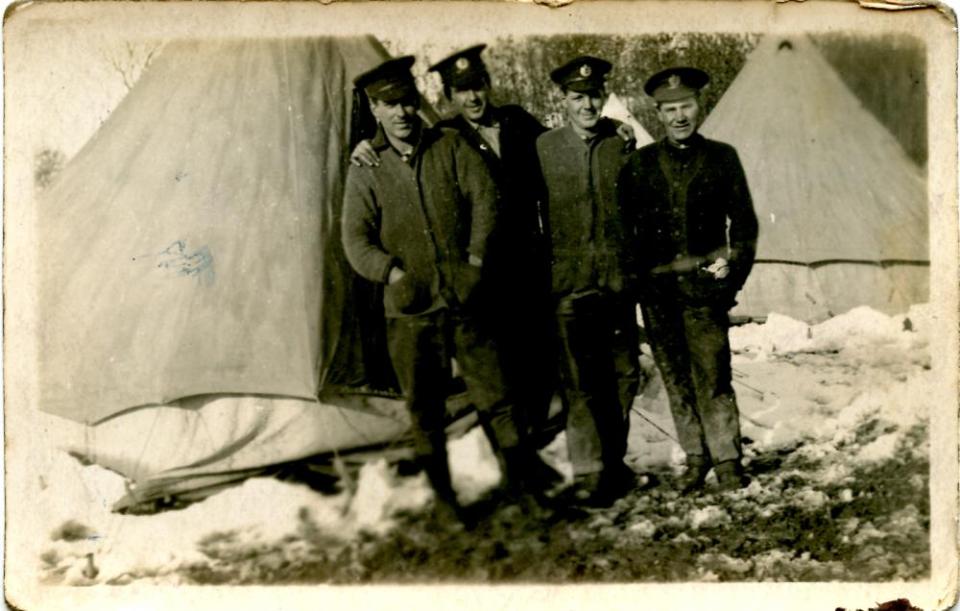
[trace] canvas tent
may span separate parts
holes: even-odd
[[[701,129],[706,136],[735,145],[744,165],[760,223],[757,264],[738,298],[736,314],[759,318],[774,311],[807,321],[817,321],[864,304],[888,313],[905,311],[910,304],[927,301],[929,266],[926,192],[924,176],[885,127],[865,109],[807,37],[768,36],[762,39]]]
[[[404,438],[409,424],[400,401],[378,392],[392,385],[383,350],[359,342],[363,325],[383,324],[373,289],[350,273],[339,243],[339,208],[351,137],[358,139],[362,106],[354,101],[352,79],[388,56],[372,37],[338,38],[170,41],[118,107],[39,202],[40,405],[48,435],[71,451],[122,473],[135,482],[135,501],[211,488],[260,468],[321,453],[374,446]]]
[[[630,111],[626,103],[618,96],[614,93],[610,93],[603,107],[601,115],[629,125],[633,128],[636,141],[636,148],[640,148],[655,141]]]

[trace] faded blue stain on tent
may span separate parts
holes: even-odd
[[[160,259],[157,265],[158,268],[169,270],[180,276],[195,276],[205,286],[210,286],[214,283],[215,277],[213,266],[214,258],[206,244],[192,252],[187,248],[186,240],[176,240],[157,255]]]

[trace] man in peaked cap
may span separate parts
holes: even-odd
[[[403,101],[407,105],[416,105],[414,98],[419,98],[419,94],[416,88],[415,82],[410,71],[415,61],[414,56],[404,56],[387,60],[374,68],[356,77],[354,81],[355,87],[363,91],[367,96],[373,108],[386,104],[392,104]]]
[[[754,262],[758,226],[743,168],[733,146],[703,138],[698,132],[701,108],[698,93],[710,81],[707,74],[695,68],[677,67],[658,72],[646,82],[644,89],[655,101],[658,115],[667,137],[634,152],[620,177],[620,206],[630,213],[637,231],[639,282],[644,326],[665,385],[681,446],[687,456],[687,469],[677,483],[684,494],[702,489],[712,467],[722,489],[735,489],[748,483],[741,464],[741,445],[738,408],[732,386],[728,313]]]
[[[438,515],[447,522],[457,517],[459,509],[450,479],[445,434],[446,394],[454,356],[494,449],[503,456],[509,490],[521,495],[521,466],[525,461],[522,435],[515,424],[512,401],[506,391],[497,355],[478,318],[477,306],[482,292],[481,271],[489,254],[497,207],[497,187],[482,158],[455,131],[426,128],[417,114],[420,98],[410,71],[414,58],[404,57],[387,61],[357,78],[354,84],[366,94],[379,127],[371,143],[381,162],[377,167],[349,167],[345,188],[341,235],[347,259],[358,274],[372,282],[383,284],[388,350],[412,419],[416,457],[436,491]]]
[[[639,385],[639,341],[629,264],[631,231],[625,224],[616,197],[616,179],[633,146],[618,137],[616,123],[599,115],[605,99],[605,78],[613,66],[601,59],[582,55],[551,71],[551,79],[560,87],[568,124],[541,135],[536,145],[547,192],[546,223],[551,262],[551,291],[559,337],[561,386],[568,412],[567,425],[568,450],[574,469],[577,496],[588,504],[608,505],[635,485],[634,473],[624,464],[630,407]]]
[[[458,114],[440,124],[456,130],[482,155],[501,188],[501,203],[496,242],[501,246],[489,262],[490,277],[499,297],[487,304],[496,324],[495,333],[508,383],[516,392],[520,418],[534,445],[545,445],[552,437],[547,423],[551,398],[556,385],[556,354],[553,348],[553,329],[549,303],[549,270],[539,210],[543,189],[536,150],[536,139],[546,130],[537,119],[517,104],[497,106],[491,103],[491,78],[481,55],[486,46],[482,44],[454,53],[429,68],[440,75],[445,95]],[[534,455],[530,469],[530,479],[544,489],[563,480],[558,472]]]

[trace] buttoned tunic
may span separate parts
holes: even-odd
[[[616,187],[619,173],[632,149],[616,133],[616,123],[602,118],[598,135],[588,140],[581,138],[571,125],[552,130],[539,138],[537,148],[548,194],[546,210],[546,218],[552,266],[552,293],[557,298],[594,289],[601,289],[620,294],[628,283],[626,275],[629,268],[629,228],[620,212]]]
[[[406,274],[399,285],[389,285],[384,292],[384,307],[387,318],[428,313],[445,307],[462,305],[476,272],[468,264],[469,254],[483,260],[496,222],[498,190],[484,160],[453,130],[424,128],[419,142],[408,159],[404,159],[388,142],[381,128],[371,143],[382,161],[378,167],[349,167],[345,186],[342,237],[348,261],[361,276],[374,282],[386,283],[392,266],[402,268]]]
[[[584,139],[570,125],[549,131],[538,139],[537,148],[547,193],[545,224],[551,262],[551,292],[557,307],[556,316],[559,337],[561,384],[568,408],[567,429],[568,448],[575,475],[581,478],[599,473],[600,479],[612,482],[622,477],[629,425],[628,413],[639,384],[639,346],[634,303],[630,296],[630,227],[626,227],[617,197],[617,177],[633,146],[617,136],[615,123],[602,118],[595,137]]]
[[[744,172],[734,147],[695,135],[686,148],[677,148],[664,140],[647,146],[635,152],[621,174],[619,199],[636,229],[640,291],[645,330],[664,381],[681,446],[687,454],[715,463],[739,459],[741,452],[739,413],[732,384],[727,313],[753,265],[758,226]],[[719,257],[729,260],[730,274],[720,280],[704,269]]]
[[[664,140],[641,148],[632,155],[620,178],[621,208],[628,214],[637,234],[637,255],[640,272],[644,277],[641,288],[676,294],[686,302],[707,305],[715,304],[729,309],[752,268],[755,254],[758,226],[744,172],[735,149],[731,146],[695,135],[687,148],[676,148]],[[699,270],[718,256],[722,256],[729,261],[731,274],[720,282]]]
[[[446,472],[445,401],[452,375],[451,362],[455,357],[474,404],[496,450],[518,447],[520,440],[512,405],[493,344],[476,324],[473,310],[467,307],[480,271],[468,262],[471,255],[483,260],[496,221],[497,189],[485,162],[457,132],[447,129],[424,129],[411,155],[402,155],[390,145],[381,128],[371,143],[381,159],[378,167],[349,167],[344,198],[342,238],[348,260],[359,274],[372,282],[387,283],[392,266],[405,270],[403,278],[384,287],[384,300],[389,354],[413,421],[414,447],[435,486],[450,486]]]

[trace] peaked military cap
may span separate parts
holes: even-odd
[[[550,74],[550,78],[557,84],[572,91],[583,92],[601,89],[605,83],[605,76],[613,67],[610,62],[592,56],[580,56],[553,70]]]
[[[414,56],[404,56],[385,61],[372,69],[354,78],[354,86],[364,91],[368,97],[386,102],[395,102],[417,93],[415,81],[410,70],[415,61]]]
[[[674,67],[660,71],[649,78],[644,85],[644,91],[658,102],[668,102],[680,100],[694,95],[708,83],[710,79],[707,73],[696,68],[688,67]]]
[[[461,89],[469,89],[480,85],[484,80],[489,78],[487,69],[480,55],[487,45],[479,44],[453,54],[438,62],[429,68],[430,71],[438,72],[445,86]]]

